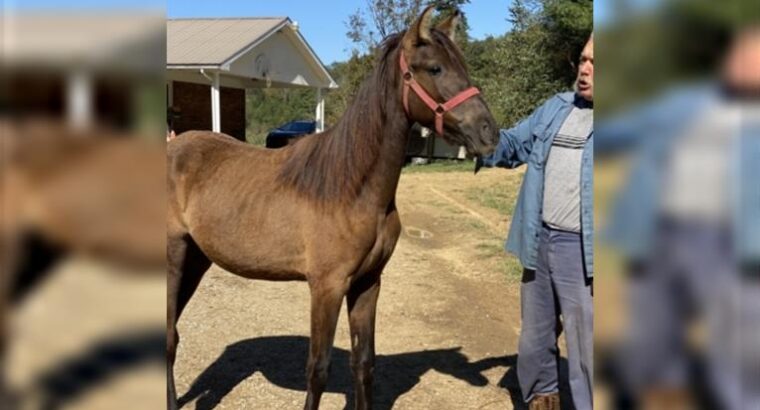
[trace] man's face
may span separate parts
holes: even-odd
[[[579,65],[578,75],[576,81],[576,88],[577,94],[588,101],[593,101],[593,75],[594,73],[593,36],[585,46],[581,54]]]
[[[760,91],[760,27],[754,27],[738,35],[728,54],[724,63],[723,78],[724,82],[736,91],[751,93],[756,93]]]

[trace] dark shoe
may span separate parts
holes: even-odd
[[[529,406],[529,410],[560,410],[560,400],[559,393],[550,393],[552,394],[541,395],[537,395],[530,401]]]

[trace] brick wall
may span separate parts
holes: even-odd
[[[173,105],[181,110],[181,116],[175,123],[175,132],[179,133],[190,130],[211,130],[212,126],[211,115],[211,107],[210,86],[206,85],[174,81],[173,86]],[[240,140],[245,140],[245,90],[222,87],[220,92],[221,114],[221,131]]]

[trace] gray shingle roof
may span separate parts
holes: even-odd
[[[233,56],[251,44],[265,37],[290,20],[286,17],[259,18],[176,19],[167,20],[167,65],[220,65]]]

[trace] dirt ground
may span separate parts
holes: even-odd
[[[481,190],[504,184],[516,194],[522,171],[490,170],[476,176],[470,172],[404,173],[399,185],[397,203],[404,229],[393,256],[384,273],[377,321],[375,395],[376,408],[421,409],[512,409],[518,400],[514,364],[520,325],[518,264],[501,251],[509,217],[471,198]],[[309,307],[307,284],[247,281],[213,266],[180,320],[179,329],[181,339],[176,369],[177,387],[185,408],[212,409],[292,409],[301,407],[305,396],[304,368],[308,351]],[[350,341],[344,304],[337,331],[329,385],[321,403],[323,409],[341,409],[352,404],[349,364]]]
[[[405,172],[400,180],[397,203],[404,229],[394,254],[385,271],[378,310],[376,344],[375,407],[379,409],[483,409],[524,408],[518,393],[515,364],[520,325],[519,293],[520,267],[516,260],[501,250],[523,171],[485,170],[476,176],[470,172]],[[86,262],[76,261],[64,265],[17,314],[17,331],[11,356],[12,378],[16,385],[42,389],[64,398],[65,408],[163,408],[162,323],[165,316],[165,290],[162,274],[144,280],[116,274],[103,275]],[[176,370],[177,390],[185,409],[293,409],[302,407],[305,396],[305,365],[308,347],[309,299],[307,284],[298,282],[281,283],[245,280],[214,266],[207,274],[179,322],[180,341]],[[348,358],[350,348],[345,306],[338,325],[328,389],[322,400],[322,409],[353,408]],[[71,374],[82,374],[85,387],[70,388],[65,382]],[[107,391],[144,400],[109,403]],[[85,329],[73,335],[72,325]]]

